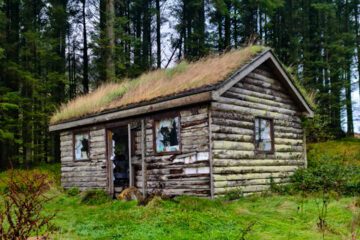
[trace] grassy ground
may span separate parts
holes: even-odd
[[[56,217],[53,221],[56,230],[53,235],[53,239],[303,239],[322,239],[322,232],[318,229],[317,225],[321,204],[321,200],[315,196],[302,197],[298,195],[292,196],[282,196],[271,194],[260,196],[252,196],[233,201],[201,199],[190,197],[178,197],[172,200],[163,200],[156,198],[146,206],[137,206],[136,202],[123,202],[111,200],[95,205],[88,205],[81,202],[82,194],[71,196],[55,184],[48,194],[54,198],[46,205],[46,212],[50,213],[57,212]],[[354,204],[359,198],[352,197],[341,197],[331,200],[328,209],[327,219],[328,227],[325,233],[325,239],[358,239],[350,236],[355,233],[359,239],[360,233],[360,203]],[[360,164],[360,141],[354,140],[347,140],[343,142],[332,142],[309,145],[309,159],[314,162],[326,158],[344,161],[349,164]],[[38,167],[48,173],[58,183],[59,165]],[[245,238],[241,238],[248,227],[250,229]],[[0,179],[5,177],[5,173],[0,173]]]
[[[69,197],[64,194],[59,194],[47,207],[48,212],[58,211],[54,222],[57,227],[57,231],[54,236],[57,239],[240,239],[245,228],[254,222],[254,225],[245,239],[322,239],[322,234],[317,227],[318,209],[319,199],[310,197],[301,205],[302,198],[298,196],[272,196],[264,197],[254,196],[230,202],[218,200],[214,201],[189,197],[179,197],[171,201],[154,200],[147,206],[137,206],[135,202],[125,202],[113,201],[95,206],[80,204],[80,197]],[[327,218],[329,226],[328,230],[325,234],[326,239],[351,239],[351,224],[354,214],[352,210],[354,198],[342,198],[330,203]],[[359,229],[356,234],[360,234]]]
[[[320,143],[308,144],[308,156],[310,167],[312,163],[320,162],[324,160],[329,161],[336,161],[341,162],[345,164],[356,165],[360,165],[360,139],[348,138],[338,141],[331,141]]]

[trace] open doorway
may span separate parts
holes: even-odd
[[[129,187],[129,157],[128,130],[126,126],[120,127],[114,128],[109,130],[109,137],[108,135],[110,157],[109,161],[110,165],[110,174],[109,172],[110,178],[109,187],[110,191],[116,194],[120,193],[125,188]]]

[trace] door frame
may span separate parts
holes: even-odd
[[[108,194],[113,195],[115,191],[113,177],[113,164],[111,159],[112,155],[112,130],[116,129],[117,128],[123,128],[127,130],[126,132],[127,134],[128,140],[129,168],[129,185],[130,187],[134,186],[134,177],[133,175],[134,171],[132,163],[132,144],[131,123],[129,122],[121,122],[123,123],[107,125],[106,130],[106,149],[107,175],[107,180],[108,178],[107,186]]]

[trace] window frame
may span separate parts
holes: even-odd
[[[153,117],[153,124],[152,128],[153,136],[153,150],[155,154],[156,155],[160,156],[167,155],[181,154],[182,150],[181,127],[181,117],[179,113],[180,112],[170,112],[172,113],[167,113],[159,115]],[[178,139],[179,143],[179,150],[175,151],[165,152],[159,152],[157,151],[156,140],[156,122],[158,122],[162,120],[171,118],[175,118],[178,117],[179,119],[178,133],[179,133]]]
[[[91,156],[90,158],[91,152],[91,140],[90,131],[89,129],[85,129],[83,130],[79,130],[73,131],[73,142],[72,146],[73,150],[73,161],[76,162],[82,162],[91,161]],[[89,147],[88,145],[89,157],[86,159],[76,159],[75,147],[76,145],[76,135],[80,135],[81,134],[87,134],[88,136],[88,141]]]
[[[273,118],[260,116],[256,116],[254,119],[254,143],[255,153],[258,154],[273,154],[275,153],[274,138],[274,120]],[[259,120],[266,120],[270,122],[270,131],[271,149],[269,150],[263,150],[257,149],[257,145],[256,136],[257,132],[256,131],[256,121]]]

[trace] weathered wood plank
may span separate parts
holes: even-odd
[[[284,160],[278,159],[219,159],[215,158],[213,163],[214,167],[218,167],[237,166],[292,166],[292,165],[296,166],[300,166],[304,165],[304,161],[297,159],[288,159]]]
[[[214,174],[218,173],[229,174],[233,174],[240,173],[238,174],[249,173],[262,173],[287,172],[292,172],[294,171],[299,167],[295,166],[245,166],[237,167],[239,166],[234,167],[233,166],[229,167],[218,167],[214,168]]]

